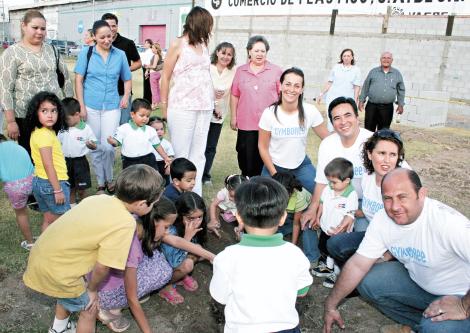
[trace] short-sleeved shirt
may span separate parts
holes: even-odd
[[[294,192],[289,199],[288,204],[286,210],[289,213],[295,213],[304,211],[309,205],[311,201],[311,194],[304,188],[303,187],[301,191],[294,190]]]
[[[331,71],[329,76],[328,81],[333,83],[328,91],[326,101],[328,105],[331,101],[338,97],[342,96],[347,97],[354,98],[354,86],[361,86],[361,74],[360,69],[356,66],[351,66],[347,67],[342,64],[336,64]]]
[[[322,215],[320,219],[320,224],[321,228],[325,233],[329,234],[331,228],[336,228],[342,221],[345,216],[349,216],[354,219],[355,212],[358,208],[358,196],[352,185],[349,185],[341,195],[336,195],[335,191],[329,186],[325,187],[322,192],[320,201],[323,206]]]
[[[384,207],[382,197],[381,190],[380,186],[377,185],[375,172],[371,174],[365,173],[362,178],[361,184],[363,195],[361,209],[365,216],[368,221],[371,221],[376,213]]]
[[[163,195],[173,202],[176,202],[182,193],[175,187],[173,183],[169,183],[171,184],[167,185],[163,193]]]
[[[218,192],[216,196],[219,201],[218,207],[222,209],[224,212],[227,211],[231,212],[234,217],[237,211],[237,209],[234,201],[230,200],[229,193],[229,192],[225,187]]]
[[[164,138],[163,137],[160,141],[160,145],[164,150],[169,157],[171,157],[175,156],[175,153],[171,143],[166,139]],[[154,154],[157,161],[163,161],[163,159],[158,152],[154,149]]]
[[[118,33],[115,40],[113,41],[112,45],[117,48],[125,52],[127,62],[129,68],[131,63],[140,60],[140,56],[134,42],[131,40],[122,36]],[[126,79],[119,79],[118,84],[118,92],[120,96],[124,95],[124,84],[123,80],[125,81]]]
[[[29,155],[25,149],[14,141],[5,141],[0,143],[0,181],[7,182],[15,181],[26,178],[34,173],[34,167],[29,156]]]
[[[270,132],[269,153],[274,164],[287,169],[295,169],[305,160],[308,131],[311,127],[320,126],[323,122],[323,118],[315,106],[308,104],[304,104],[304,122],[303,126],[300,125],[298,112],[286,113],[279,104],[277,108],[277,118],[274,112],[274,106],[265,109],[259,122],[259,128],[266,131]]]
[[[112,46],[105,62],[100,54],[96,50],[96,46],[90,46],[94,48],[87,67],[87,57],[88,47],[84,47],[80,53],[79,53],[74,72],[84,76],[86,70],[86,78],[84,82],[84,87],[83,96],[85,105],[95,110],[112,110],[119,109],[120,96],[118,92],[117,83],[119,79],[126,81],[133,79],[127,62],[125,52]]]
[[[146,125],[140,127],[136,125],[132,119],[129,122],[118,127],[114,136],[121,146],[121,152],[123,156],[130,157],[135,157],[144,156],[151,153],[161,144],[156,131],[153,127]]]
[[[377,212],[369,225],[364,238],[357,251],[360,255],[373,259],[381,257],[388,249],[394,257],[402,263],[408,271],[411,279],[417,283],[421,288],[434,295],[464,295],[468,290],[470,278],[470,220],[455,210],[436,200],[425,198],[422,212],[413,223],[406,225],[398,225],[387,215],[384,209]]]
[[[67,169],[65,160],[60,142],[54,131],[45,127],[37,128],[32,132],[30,140],[31,154],[35,167],[35,175],[40,178],[44,179],[48,179],[41,156],[40,151],[41,148],[52,147],[52,153],[53,165],[59,180],[68,180]]]
[[[355,142],[351,147],[345,148],[342,143],[340,137],[336,132],[323,139],[319,146],[318,155],[317,171],[316,174],[315,182],[321,184],[328,184],[328,181],[324,173],[324,169],[329,162],[335,158],[340,157],[347,159],[353,164],[354,170],[354,177],[352,180],[352,184],[360,199],[362,199],[361,179],[365,171],[361,156],[363,144],[373,133],[361,127]]]
[[[228,246],[215,257],[213,264],[213,274],[209,289],[211,296],[218,302],[225,305],[225,325],[224,332],[228,333],[247,332],[275,332],[295,328],[299,322],[299,316],[295,308],[298,294],[306,294],[313,280],[309,272],[310,262],[298,247],[283,240],[281,233],[273,235],[267,236],[244,234],[239,244]]]
[[[242,130],[249,131],[257,131],[259,122],[263,111],[269,106],[278,100],[280,88],[280,77],[282,73],[281,68],[267,61],[264,67],[260,72],[255,74],[251,69],[249,63],[238,67],[232,84],[231,93],[233,96],[238,97],[237,114],[237,127]]]
[[[91,128],[84,121],[80,121],[80,123],[75,126],[70,128],[66,131],[62,131],[58,133],[58,138],[61,143],[63,153],[65,157],[70,158],[82,157],[89,153],[90,149],[86,146],[86,142],[91,141],[97,143],[97,140]]]
[[[144,256],[141,243],[138,237],[136,232],[133,237],[128,256],[126,264],[126,268],[128,267],[133,268],[137,268],[139,264],[143,259],[143,255]],[[112,290],[124,285],[124,270],[111,269],[108,275],[102,282],[100,285],[99,290],[104,291]]]
[[[87,197],[78,205],[64,214],[44,231],[35,243],[30,254],[27,267],[23,277],[26,286],[32,289],[56,298],[72,298],[77,297],[84,293],[86,287],[83,276],[92,271],[96,262],[108,267],[123,270],[126,264],[135,229],[135,219],[128,211],[123,202],[113,196],[100,195]]]

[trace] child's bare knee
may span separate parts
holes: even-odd
[[[180,266],[181,271],[182,271],[187,274],[193,271],[194,267],[194,261],[190,259],[185,259]]]

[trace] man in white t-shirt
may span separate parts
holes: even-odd
[[[319,228],[320,224],[318,213],[318,209],[322,192],[328,182],[324,172],[326,165],[335,158],[340,157],[347,159],[353,163],[354,171],[354,176],[352,184],[358,195],[358,199],[362,199],[361,180],[364,173],[364,169],[361,157],[362,145],[373,133],[369,131],[359,127],[359,119],[357,106],[353,98],[339,97],[330,102],[328,113],[329,118],[336,132],[323,139],[319,146],[317,167],[315,181],[315,186],[310,207],[302,214],[302,228],[311,227]],[[346,223],[339,226],[338,233],[343,232],[350,229],[351,224]],[[320,251],[317,256],[320,257]]]
[[[435,200],[426,197],[426,189],[422,187],[418,175],[412,170],[397,168],[386,175],[382,182],[382,193],[384,208],[375,215],[357,252],[345,265],[332,291],[325,302],[324,323],[325,332],[329,333],[334,322],[344,329],[344,323],[337,308],[341,300],[357,287],[360,294],[388,317],[403,325],[387,332],[412,332],[411,329],[419,333],[442,332],[470,332],[470,320],[466,311],[467,318],[462,320],[432,321],[430,317],[424,318],[423,311],[440,296],[451,295],[462,297],[467,291],[470,284],[470,222],[466,217],[449,207]],[[397,260],[377,263],[388,249]],[[438,312],[442,314],[444,310]]]

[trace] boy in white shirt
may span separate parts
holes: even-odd
[[[69,97],[62,100],[65,113],[66,121],[69,127],[68,131],[62,131],[58,133],[58,138],[61,143],[62,149],[66,162],[69,181],[71,187],[70,192],[70,200],[71,206],[76,205],[77,195],[81,200],[88,196],[86,190],[91,187],[91,180],[89,163],[86,156],[91,150],[97,149],[97,140],[92,130],[80,117],[80,104],[75,98]]]
[[[319,238],[319,249],[321,253],[328,254],[326,244],[328,239],[333,235],[345,232],[351,232],[354,225],[354,216],[355,212],[358,208],[358,196],[351,182],[354,175],[354,169],[353,165],[349,160],[342,158],[335,158],[326,165],[324,172],[329,184],[323,190],[321,196],[318,214],[321,230]],[[339,269],[334,270],[334,261],[332,257],[327,256],[326,263],[321,262],[317,267],[312,269],[311,273],[318,277],[327,277],[323,284],[325,287],[332,288],[336,280],[336,274],[339,273]]]
[[[161,145],[160,140],[155,129],[147,125],[151,112],[152,112],[150,103],[144,99],[140,98],[133,101],[130,113],[131,119],[126,123],[118,127],[113,137],[110,136],[107,141],[114,147],[121,146],[122,164],[122,170],[132,165],[139,164],[146,164],[158,171],[158,165],[154,153],[155,149],[165,161],[165,167],[170,166],[171,160]]]
[[[218,302],[225,305],[225,333],[234,332],[240,333],[281,332],[300,333],[299,318],[295,305],[297,297],[305,297],[313,280],[309,272],[310,262],[298,247],[289,242],[284,241],[281,233],[277,233],[278,227],[283,225],[287,216],[286,211],[288,200],[287,191],[275,180],[265,177],[256,177],[240,185],[235,192],[235,200],[237,208],[236,218],[239,224],[243,224],[245,232],[239,244],[229,246],[215,257],[213,264],[213,275],[210,285],[211,296]]]

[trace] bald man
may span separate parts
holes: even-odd
[[[371,70],[364,82],[361,93],[359,97],[359,108],[362,112],[367,98],[368,100],[365,109],[365,128],[373,132],[385,128],[389,128],[393,118],[393,103],[397,100],[398,106],[396,112],[401,115],[403,111],[405,92],[405,86],[400,71],[392,66],[393,60],[393,56],[391,52],[385,52],[381,54],[380,61],[381,65]]]
[[[417,174],[411,170],[399,168],[388,173],[383,179],[381,186],[384,208],[375,215],[357,252],[346,263],[333,289],[325,302],[324,315],[324,333],[330,333],[334,322],[344,329],[344,322],[337,308],[341,300],[357,287],[360,294],[387,316],[400,324],[382,328],[381,332],[416,332],[425,333],[470,332],[469,299],[466,295],[470,284],[470,220],[453,209],[435,200],[426,197],[426,193]],[[459,320],[453,314],[448,320],[440,321],[430,318],[444,315],[447,308],[427,310],[431,303],[445,295],[457,296],[461,300],[462,308],[465,313]],[[381,258],[387,250],[398,260],[384,262]]]

